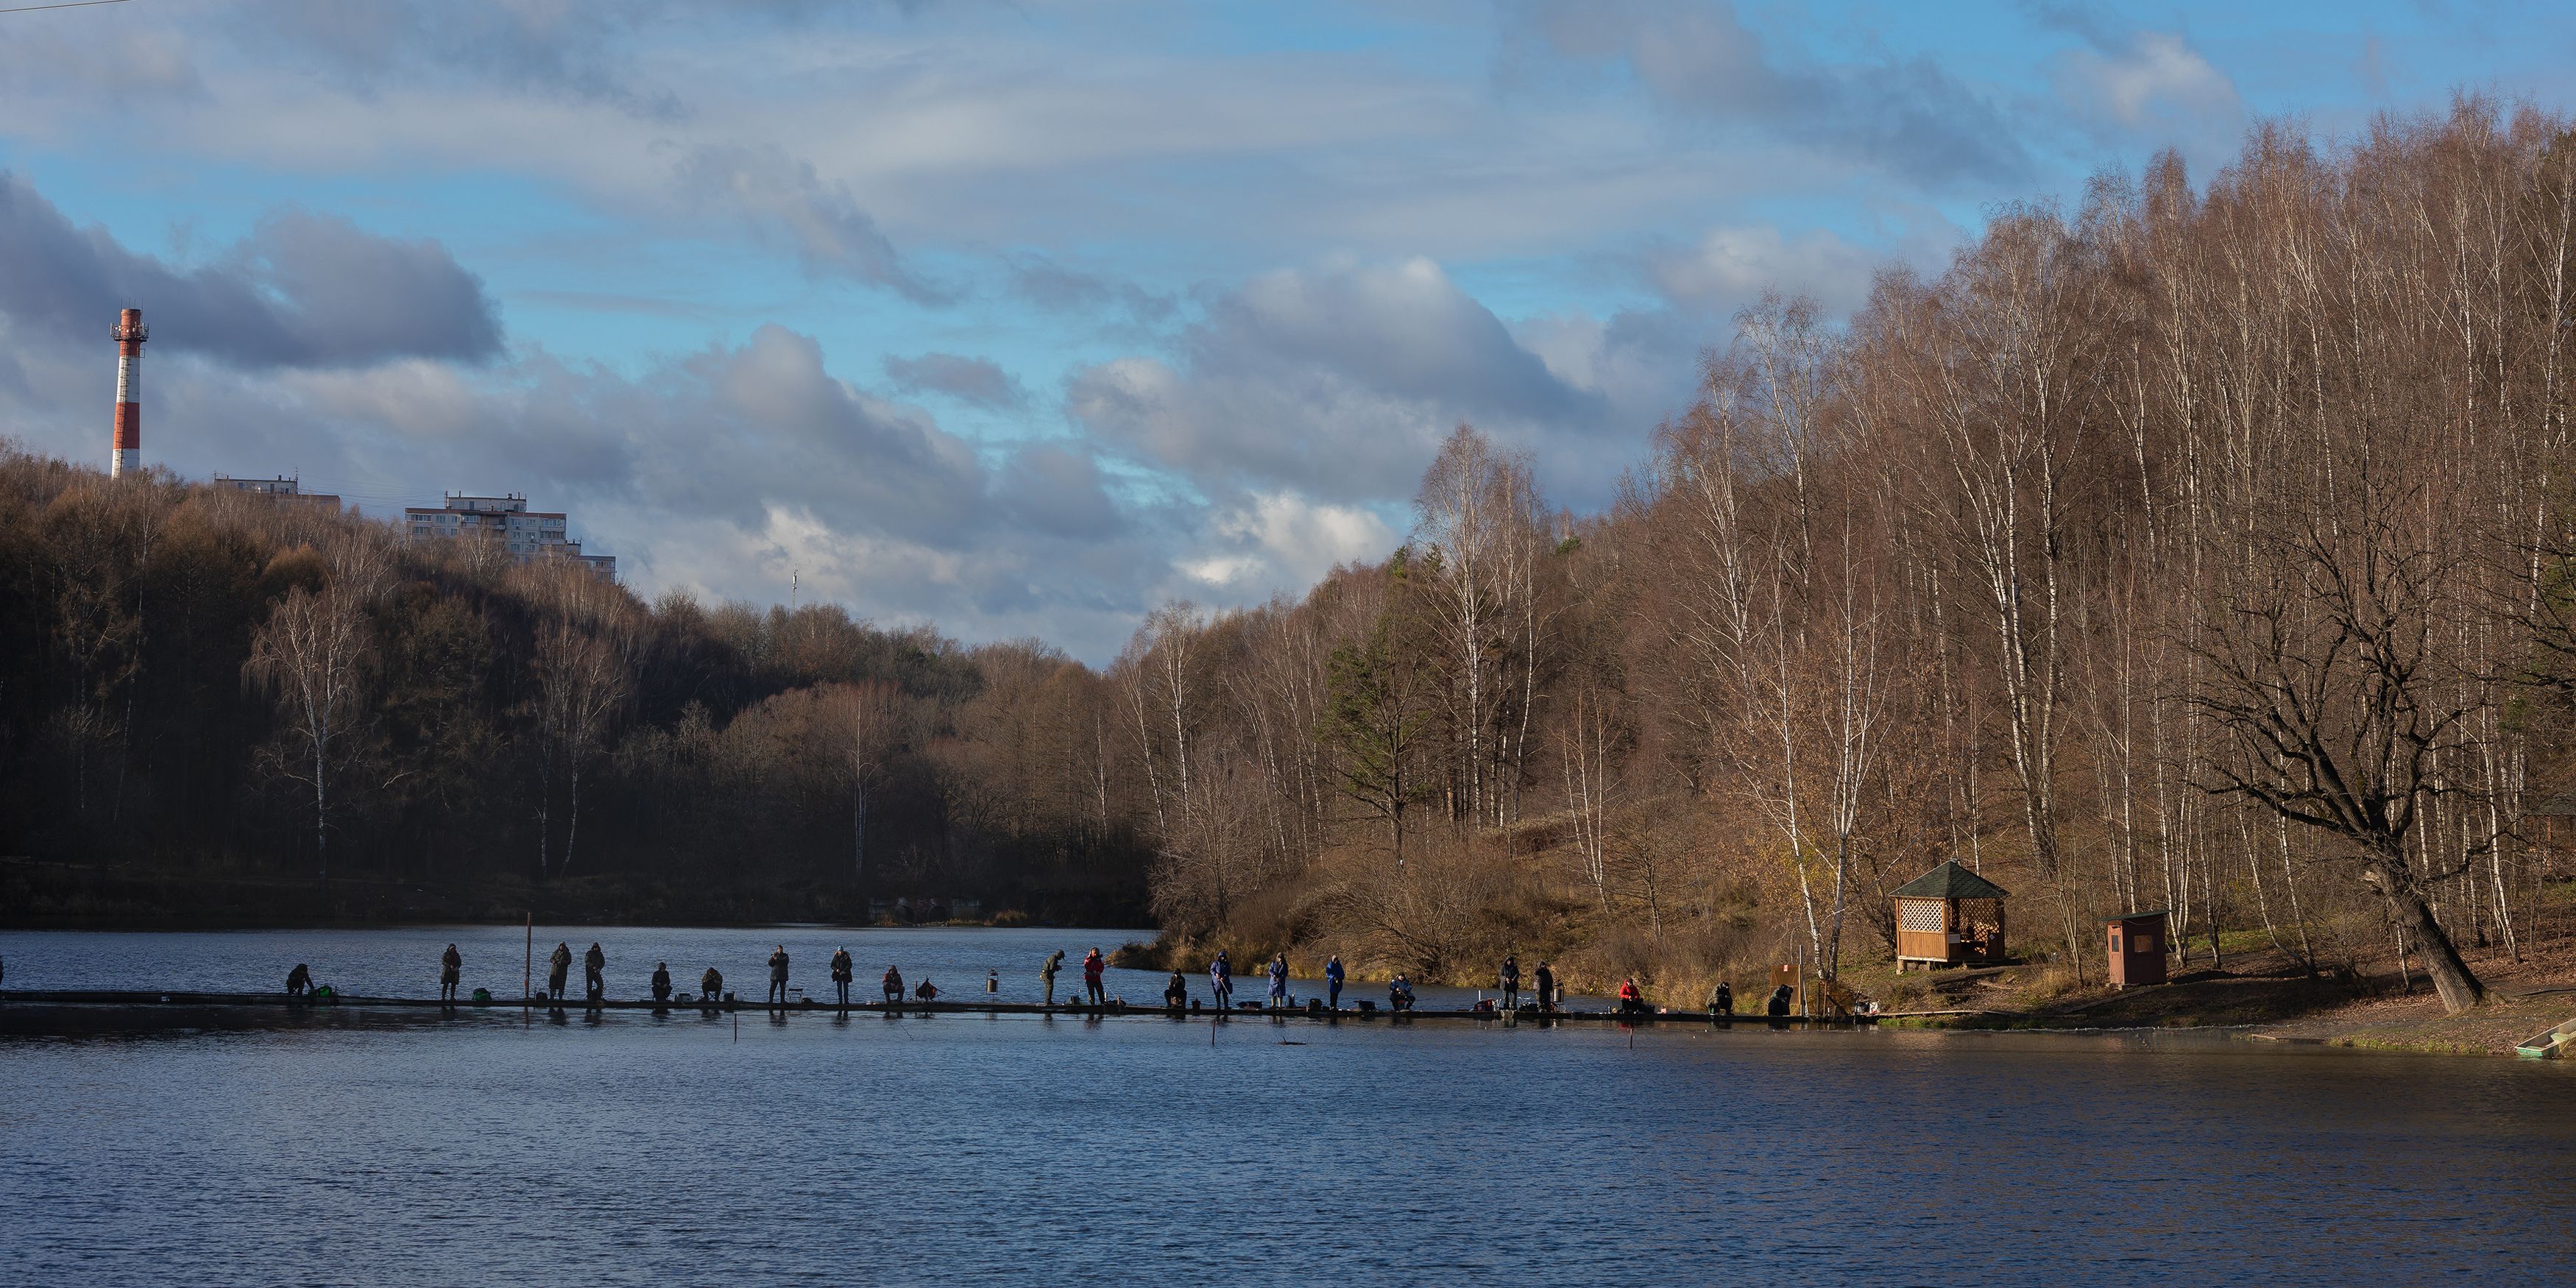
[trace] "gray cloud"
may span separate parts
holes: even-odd
[[[1028,392],[1017,380],[991,359],[933,352],[912,359],[886,355],[881,365],[897,392],[914,395],[929,393],[942,394],[969,405],[997,411],[1015,410],[1028,404]]]
[[[1075,270],[1042,256],[1022,255],[1009,260],[1008,269],[1013,289],[1031,303],[1057,313],[1118,311],[1136,326],[1150,326],[1168,320],[1177,310],[1179,302],[1169,296],[1155,294],[1131,283],[1119,282]]]
[[[835,276],[890,289],[919,304],[942,304],[952,296],[917,277],[845,186],[824,184],[810,163],[799,161],[774,146],[711,146],[693,151],[678,168],[681,187],[702,197],[720,195],[765,234],[782,235],[792,244],[809,276]]]
[[[668,91],[642,87],[623,48],[624,38],[661,8],[645,4],[515,3],[458,3],[454,0],[374,0],[358,5],[335,0],[267,0],[268,18],[260,26],[262,37],[303,51],[305,66],[336,78],[361,94],[377,94],[395,83],[449,79],[619,106],[636,114],[669,119],[686,114],[678,98]]]
[[[340,218],[290,210],[264,218],[249,238],[202,267],[183,269],[121,247],[103,228],[80,229],[23,178],[0,171],[0,310],[24,325],[86,337],[102,335],[120,307],[142,307],[159,351],[188,350],[247,367],[363,365],[407,356],[485,361],[501,349],[501,326],[479,278],[463,269],[437,241],[379,238]]]
[[[1032,529],[1057,537],[1095,539],[1122,531],[1129,522],[1116,508],[1105,487],[1095,459],[1090,453],[1065,445],[1032,444],[1015,451],[996,479],[995,494],[1003,509]]]
[[[1724,0],[1694,5],[1665,5],[1633,0],[1529,0],[1516,7],[1520,33],[1559,57],[1583,64],[1619,64],[1631,69],[1648,94],[1670,109],[1765,130],[1808,147],[1872,165],[1924,185],[2009,182],[2026,177],[2033,165],[2002,111],[1926,58],[1885,58],[1865,64],[1829,64],[1770,47]]]

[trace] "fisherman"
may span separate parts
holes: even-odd
[[[287,977],[286,986],[287,995],[291,998],[308,996],[313,988],[309,967],[304,963],[298,963],[292,969]]]
[[[882,978],[882,990],[885,1002],[889,1005],[899,1005],[904,995],[904,981],[897,968],[890,964]]]
[[[1287,1002],[1287,989],[1289,970],[1283,953],[1277,953],[1267,968],[1269,983],[1267,1005],[1273,1009],[1285,1008]]]
[[[1731,1018],[1735,1013],[1735,1002],[1730,983],[1722,980],[1715,985],[1709,1000],[1709,1009],[1713,1020],[1721,1020]]]
[[[837,950],[829,962],[830,976],[835,985],[839,1008],[846,1010],[850,1003],[849,992],[854,976],[854,962],[845,946]]]
[[[666,962],[658,962],[651,979],[651,993],[656,1004],[667,1002],[672,992],[672,981]]]
[[[925,977],[913,992],[918,1002],[927,1003],[935,1002],[939,994],[938,987]]]
[[[605,991],[604,979],[605,955],[601,945],[595,941],[584,955],[586,997],[592,1004],[603,1000]]]
[[[701,978],[701,1000],[708,1003],[714,1003],[721,1000],[723,987],[723,977],[716,967],[710,966]]]
[[[997,995],[999,990],[998,969],[988,969],[988,977],[986,983],[986,991],[988,995]]]
[[[1105,959],[1096,945],[1088,951],[1082,963],[1087,1001],[1092,1007],[1104,1006],[1106,1002],[1104,982]]]
[[[1501,965],[1498,978],[1502,1008],[1507,1011],[1517,1010],[1520,976],[1516,955],[1507,954]]]
[[[1390,1010],[1397,1012],[1406,1012],[1411,1010],[1415,1000],[1413,988],[1404,975],[1398,974],[1391,981],[1389,987]]]
[[[1324,972],[1328,993],[1328,1009],[1338,1010],[1338,999],[1344,985],[1345,977],[1345,969],[1338,956],[1333,954],[1329,959]]]
[[[1534,980],[1541,1012],[1552,1012],[1556,1009],[1557,997],[1557,987],[1554,973],[1549,963],[1543,960],[1535,967]]]
[[[1045,990],[1045,1003],[1051,1007],[1053,1003],[1056,977],[1063,963],[1064,952],[1060,949],[1053,952],[1042,964],[1041,975]]]
[[[1232,988],[1230,959],[1226,951],[1220,950],[1210,965],[1209,970],[1215,1006],[1221,1010],[1230,1009]]]
[[[1164,1001],[1168,1009],[1179,1011],[1185,1008],[1187,1001],[1187,992],[1185,978],[1182,972],[1176,969],[1172,973],[1163,994]]]
[[[787,990],[790,962],[782,943],[775,948],[768,962],[770,972],[769,999],[783,1006],[787,1000]]]
[[[445,949],[441,957],[440,987],[442,1002],[453,1003],[461,978],[461,956],[455,943],[450,943]]]
[[[1624,1015],[1645,1014],[1648,1008],[1636,982],[1632,976],[1624,980],[1618,991],[1618,1003],[1620,1012]]]
[[[1766,1010],[1769,1016],[1775,1019],[1790,1016],[1792,1004],[1792,991],[1789,985],[1780,983],[1769,997]]]
[[[550,954],[549,995],[551,1000],[560,1000],[565,988],[568,971],[574,957],[566,942],[559,941],[557,948]]]

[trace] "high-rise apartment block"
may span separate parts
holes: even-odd
[[[404,528],[407,541],[418,543],[446,539],[476,539],[496,541],[512,558],[522,563],[549,558],[566,559],[583,565],[605,580],[615,579],[615,556],[583,553],[581,543],[566,537],[567,518],[563,512],[536,512],[528,510],[525,495],[512,493],[499,497],[445,494],[443,507],[406,507]]]

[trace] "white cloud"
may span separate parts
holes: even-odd
[[[1374,512],[1361,506],[1323,504],[1289,492],[1254,493],[1212,517],[1210,536],[1236,545],[1234,550],[1188,557],[1176,563],[1187,575],[1210,586],[1229,590],[1295,588],[1312,584],[1337,565],[1383,559],[1399,542],[1395,530]]]
[[[2088,26],[2081,29],[2087,43],[2062,55],[2053,73],[2057,94],[2075,122],[2103,141],[2145,141],[2160,146],[2179,146],[2197,161],[2212,161],[2232,152],[2245,119],[2245,106],[2235,84],[2180,33],[2141,30],[2117,35]]]
[[[1739,225],[1711,228],[1694,245],[1649,256],[1648,272],[1657,290],[1674,301],[1729,311],[1747,305],[1771,289],[1813,297],[1833,313],[1847,313],[1867,299],[1871,277],[1883,259],[1825,230],[1811,230],[1791,236],[1774,225]]]
[[[1595,392],[1566,382],[1489,310],[1457,287],[1435,262],[1418,258],[1388,264],[1341,263],[1263,274],[1214,302],[1177,342],[1173,358],[1133,354],[1078,371],[1069,383],[1067,410],[1105,443],[1126,449],[1147,465],[1182,473],[1211,495],[1292,490],[1341,504],[1408,495],[1443,436],[1460,421],[1471,421],[1514,447],[1561,446],[1618,432],[1610,406]]]

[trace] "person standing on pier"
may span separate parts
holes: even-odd
[[[299,962],[292,968],[286,982],[286,993],[291,998],[299,998],[310,994],[313,986],[308,965]]]
[[[1338,956],[1333,954],[1329,959],[1324,972],[1328,993],[1328,1009],[1338,1010],[1338,999],[1345,983],[1345,969]]]
[[[667,1002],[672,992],[672,981],[667,966],[667,962],[657,962],[656,970],[651,978],[651,993],[656,1004]]]
[[[849,995],[850,985],[854,977],[854,964],[851,956],[845,946],[838,949],[830,961],[830,976],[836,987],[838,1006],[845,1011],[850,1004]]]
[[[1220,950],[1209,967],[1214,1003],[1218,1010],[1230,1010],[1232,988],[1230,959],[1226,951]]]
[[[549,962],[550,967],[548,993],[550,1000],[560,1001],[564,993],[568,972],[574,957],[566,942],[561,941],[550,955]]]
[[[1515,954],[1507,954],[1501,965],[1498,981],[1502,996],[1501,1005],[1505,1011],[1517,1011],[1520,973]]]
[[[1555,976],[1550,964],[1543,960],[1535,967],[1534,980],[1541,1012],[1553,1012],[1556,1008],[1557,997]]]
[[[900,1005],[904,996],[904,981],[897,968],[890,964],[882,979],[882,989],[885,1002],[890,1006]]]
[[[440,985],[442,1002],[453,1003],[461,978],[461,956],[455,943],[450,943],[445,949],[441,957]]]
[[[1082,963],[1084,976],[1087,1002],[1095,1007],[1105,1005],[1106,1001],[1104,982],[1105,959],[1096,946],[1090,949]]]
[[[586,1001],[595,1005],[603,1000],[605,995],[604,972],[606,957],[600,944],[595,940],[584,955]]]
[[[1047,957],[1041,967],[1041,975],[1044,986],[1045,1004],[1051,1006],[1053,1002],[1056,979],[1064,959],[1064,953],[1060,948]]]
[[[778,1005],[784,1005],[787,999],[790,962],[782,944],[778,944],[768,961],[770,972],[769,999]]]
[[[1284,1008],[1287,1003],[1287,988],[1289,969],[1283,953],[1277,953],[1267,968],[1269,983],[1267,1004],[1270,1009]]]

